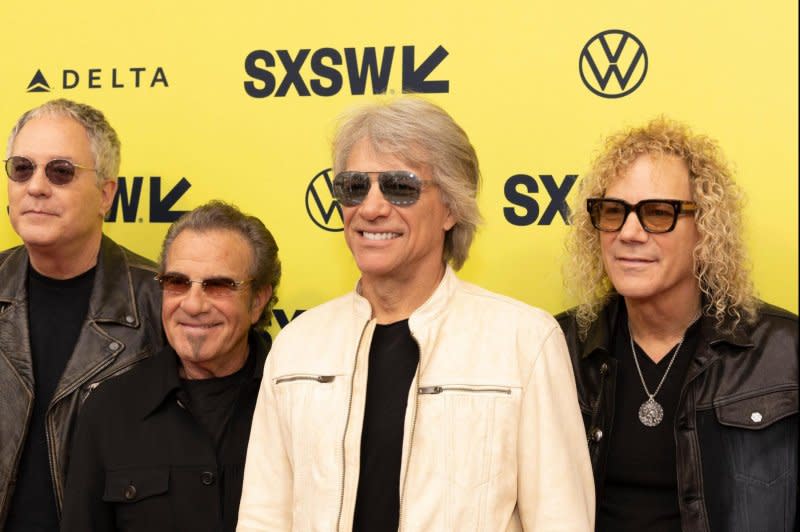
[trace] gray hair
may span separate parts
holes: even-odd
[[[168,252],[175,238],[186,229],[201,233],[217,230],[228,230],[239,234],[250,244],[253,260],[250,270],[250,275],[254,292],[269,285],[272,289],[272,294],[256,324],[255,328],[263,328],[271,324],[271,311],[278,299],[276,294],[281,275],[281,265],[278,255],[278,246],[273,236],[259,218],[242,213],[236,206],[217,200],[213,200],[186,213],[170,226],[163,242],[159,260],[159,273],[165,273]]]
[[[115,131],[106,119],[103,113],[91,106],[66,99],[55,99],[47,102],[24,113],[13,127],[8,140],[6,157],[10,157],[13,144],[19,132],[27,122],[35,118],[46,116],[60,116],[72,118],[84,127],[89,138],[91,150],[93,155],[98,185],[107,180],[116,180],[119,174],[120,162],[120,141]]]
[[[480,182],[480,171],[477,155],[465,132],[446,111],[434,104],[415,96],[402,96],[383,103],[374,103],[358,108],[342,117],[332,144],[334,174],[342,171],[354,145],[362,139],[368,139],[376,151],[393,155],[412,166],[431,168],[434,180],[442,193],[443,200],[456,220],[456,224],[445,234],[443,260],[450,263],[455,270],[459,269],[466,261],[473,238],[481,219],[476,197]]]

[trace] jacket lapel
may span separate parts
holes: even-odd
[[[116,326],[135,328],[139,326],[140,320],[135,303],[132,282],[123,250],[104,235],[101,244],[87,317],[76,344],[53,397],[53,403],[68,394],[90,377],[114,361],[119,353],[125,349],[125,343],[112,332]]]
[[[26,283],[28,264],[28,256],[24,246],[15,249],[0,267],[0,277],[3,281],[0,285],[0,357],[4,357],[16,375],[15,377],[26,389],[28,394],[32,394],[33,386],[33,374],[28,331],[28,317]]]

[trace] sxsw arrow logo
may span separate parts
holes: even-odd
[[[39,68],[36,72],[27,87],[27,92],[33,92],[37,93],[42,92],[50,92],[51,88],[43,74]]]
[[[149,181],[149,216],[147,220],[152,223],[172,223],[187,211],[173,210],[174,205],[181,199],[191,186],[190,182],[183,176],[162,198],[161,191],[162,180],[160,176],[150,176]],[[134,176],[129,188],[126,176],[119,176],[118,181],[118,189],[106,219],[109,222],[116,222],[120,209],[122,213],[122,221],[126,223],[146,221],[138,216],[144,177],[140,176]]]
[[[244,62],[245,71],[250,79],[244,82],[245,93],[254,98],[283,97],[295,92],[298,96],[332,96],[348,89],[351,95],[365,95],[370,88],[372,94],[382,94],[395,91],[388,88],[393,66],[399,66],[401,70],[401,92],[406,93],[449,93],[449,79],[429,79],[449,53],[442,45],[438,46],[417,65],[417,48],[412,45],[402,46],[401,65],[395,65],[396,46],[354,48],[350,47],[339,49],[326,47],[317,49],[305,48],[293,52],[285,49],[273,50],[254,50],[247,55]]]
[[[430,81],[426,79],[440,63],[447,57],[448,53],[440,44],[430,56],[426,59],[416,68],[414,68],[415,50],[413,46],[403,46],[403,76],[402,87],[404,93],[412,92],[417,93],[447,93],[449,90],[449,81],[443,80]]]

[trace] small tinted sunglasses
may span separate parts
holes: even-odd
[[[635,212],[642,227],[648,233],[664,233],[672,231],[676,225],[678,216],[692,214],[697,211],[697,205],[691,201],[660,199],[647,199],[632,205],[622,200],[606,198],[592,198],[587,200],[587,206],[592,225],[598,230],[608,232],[615,232],[622,228],[631,212]]]
[[[93,171],[96,171],[96,169],[83,166],[64,159],[55,159],[45,163],[45,174],[49,181],[56,185],[64,185],[70,182],[74,179],[77,168]],[[13,156],[5,161],[5,169],[8,176],[11,180],[20,183],[28,181],[33,175],[38,165],[26,157],[18,156]]]
[[[376,175],[380,189],[385,199],[396,206],[408,206],[414,204],[419,198],[424,185],[431,182],[430,180],[422,180],[412,172],[404,170],[394,170],[390,171],[344,171],[336,175],[333,182],[333,195],[344,206],[351,207],[362,203],[367,196],[371,187],[370,175]]]
[[[159,283],[163,291],[175,295],[183,295],[187,293],[193,283],[200,284],[207,296],[216,298],[227,297],[240,290],[242,286],[253,280],[245,280],[237,281],[227,277],[214,277],[198,280],[193,280],[182,274],[172,273],[158,274],[155,278]]]

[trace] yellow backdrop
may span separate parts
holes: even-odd
[[[351,289],[358,275],[339,231],[341,221],[325,181],[333,122],[345,108],[377,98],[375,92],[419,91],[448,110],[468,132],[480,155],[484,180],[479,201],[485,219],[462,277],[556,313],[571,304],[562,292],[560,268],[564,234],[563,205],[604,135],[664,113],[718,139],[736,167],[738,180],[748,192],[747,227],[756,283],[762,297],[797,313],[798,57],[797,2],[786,0],[767,3],[673,1],[661,4],[614,0],[603,2],[356,2],[267,2],[251,0],[224,3],[141,1],[39,2],[4,0],[0,44],[2,68],[0,130],[7,133],[20,113],[51,98],[64,97],[92,104],[104,111],[122,139],[124,190],[106,233],[139,253],[155,259],[170,217],[213,198],[225,199],[262,218],[278,240],[284,271],[277,309],[282,319]],[[0,246],[7,247],[20,242],[7,222],[0,223]]]

